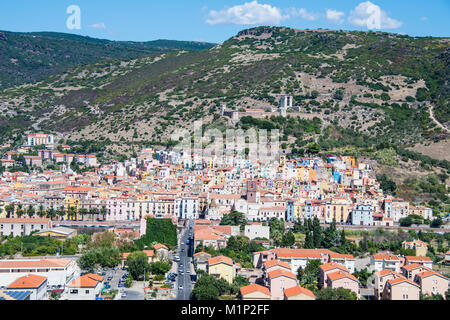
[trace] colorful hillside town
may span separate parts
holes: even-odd
[[[403,231],[407,235],[396,250],[397,254],[370,240],[346,236],[345,232],[397,233],[400,219],[413,215],[432,221],[433,210],[384,193],[370,164],[358,161],[350,156],[305,157],[289,159],[282,153],[271,164],[236,156],[202,158],[194,156],[190,161],[172,149],[143,149],[135,158],[99,164],[94,155],[69,154],[70,147],[58,145],[51,134],[28,134],[26,145],[16,150],[6,152],[1,165],[5,167],[28,166],[28,171],[3,170],[0,177],[0,288],[0,298],[7,300],[34,300],[59,298],[70,300],[125,299],[135,290],[135,299],[204,299],[200,278],[224,282],[230,288],[226,295],[245,300],[316,300],[333,299],[337,296],[349,299],[404,300],[418,300],[427,297],[448,297],[448,267],[441,272],[435,271],[437,251],[417,236],[422,232],[434,231],[428,227]],[[87,268],[82,258],[95,242],[96,237],[103,237],[105,233],[113,234],[113,250],[121,250],[113,266]],[[158,232],[149,232],[149,221],[167,221],[176,234],[176,243],[158,239],[144,247],[144,239],[156,237]],[[57,241],[56,254],[39,255],[38,249],[28,253],[22,242],[28,237],[40,237]],[[128,274],[129,263],[141,253],[149,267],[140,278]],[[70,256],[63,248],[90,231],[93,240],[78,243]],[[4,249],[12,239],[23,239],[15,250]],[[448,239],[440,244],[447,252],[440,265],[448,266]],[[353,248],[357,254],[349,254],[343,247]],[[48,164],[59,164],[58,169],[47,169]],[[82,171],[71,170],[75,163]],[[364,247],[366,251],[361,253],[355,249]],[[306,238],[293,233],[299,230]],[[157,264],[167,263],[167,269]],[[38,155],[27,155],[35,150]]]

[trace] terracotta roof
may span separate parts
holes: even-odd
[[[348,278],[353,280],[359,282],[357,278],[353,275],[347,272],[341,271],[338,271],[330,273],[326,276],[332,281],[344,278]]]
[[[348,272],[348,269],[346,267],[336,263],[332,262],[328,263],[327,263],[320,266],[320,269],[323,271],[329,271],[334,269],[338,269],[342,270],[346,272]]]
[[[47,279],[47,277],[37,275],[29,274],[26,276],[24,276],[17,279],[11,284],[8,287],[8,289],[24,289],[37,288],[41,286]]]
[[[0,260],[0,269],[11,268],[58,268],[65,267],[72,262],[72,259],[41,259],[37,260]]]
[[[195,253],[194,256],[201,255],[202,254],[206,255],[211,256],[211,254],[201,251],[202,252]]]
[[[309,290],[300,286],[295,286],[295,287],[284,289],[284,294],[286,297],[290,297],[295,296],[300,294],[304,294],[314,298],[314,299],[316,298],[312,291]]]
[[[50,219],[38,218],[0,218],[0,223],[26,223],[47,224],[51,221]]]
[[[416,263],[412,263],[410,264],[404,265],[402,268],[408,271],[409,271],[419,268],[426,268],[421,264]]]
[[[406,282],[420,288],[420,286],[414,282],[405,278],[395,278],[397,279],[392,279],[387,281],[391,286],[396,285],[401,283]]]
[[[168,249],[167,246],[166,246],[163,244],[158,243],[156,244],[152,247],[156,250],[162,249],[162,248],[164,249]]]
[[[287,268],[289,270],[291,269],[290,265],[287,263],[282,261],[276,260],[268,260],[264,265],[265,269],[268,269],[275,266],[281,266]]]
[[[421,278],[425,278],[434,275],[438,276],[448,281],[449,279],[440,273],[436,272],[432,270],[426,270],[426,271],[419,273],[415,276],[417,276]]]
[[[104,279],[102,278],[104,277],[93,274],[86,274],[82,276],[81,276],[70,283],[69,287],[81,287],[81,288],[85,287],[89,287],[89,288],[98,286],[97,285],[99,281],[100,282]]]
[[[257,291],[269,296],[271,295],[269,289],[266,287],[256,284],[251,284],[240,288],[241,295],[244,296]]]
[[[395,261],[400,259],[395,255],[385,252],[387,253],[384,253],[374,254],[373,257],[375,260],[391,260]]]
[[[218,257],[214,257],[208,260],[208,265],[213,265],[221,263],[230,264],[228,265],[233,265],[233,260],[231,258],[223,256],[216,256]]]
[[[404,278],[404,276],[396,272],[389,269],[384,269],[380,271],[375,273],[375,275],[380,276],[378,277],[383,277],[390,274],[396,275],[396,276]]]
[[[423,261],[432,262],[432,259],[431,258],[426,256],[427,257],[413,256],[405,256],[406,260],[411,261]]]
[[[280,269],[278,269],[273,271],[272,271],[268,273],[268,277],[271,279],[276,278],[282,276],[283,276],[297,280],[296,276],[292,273],[292,272]]]

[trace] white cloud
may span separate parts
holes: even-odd
[[[245,3],[242,5],[237,5],[233,7],[219,11],[211,10],[208,15],[206,23],[211,25],[220,24],[254,25],[259,24],[272,24],[276,25],[281,23],[280,22],[289,18],[289,15],[283,15],[280,8],[266,4],[261,4],[254,0],[254,1]]]
[[[428,19],[428,17],[424,17],[426,16],[422,17],[419,19],[422,21],[427,21]]]
[[[355,9],[351,11],[348,20],[352,25],[360,27],[366,27],[369,29],[395,29],[401,27],[403,23],[387,16],[386,12],[385,12],[378,6],[369,1],[367,1],[359,4]]]
[[[105,23],[101,22],[102,23],[97,23],[90,25],[89,26],[89,27],[97,29],[106,29],[106,27]]]
[[[327,9],[326,12],[326,18],[331,21],[334,22],[341,23],[345,20],[341,19],[345,16],[345,13],[343,12],[331,9]]]
[[[295,8],[290,8],[289,11],[290,15],[294,17],[301,17],[301,18],[306,20],[313,21],[317,20],[320,16],[319,14],[315,13],[309,12],[304,8],[297,9]]]

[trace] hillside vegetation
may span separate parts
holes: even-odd
[[[86,64],[81,64],[32,84],[11,88],[0,92],[0,108],[3,112],[0,118],[0,141],[15,141],[24,130],[31,127],[59,132],[72,142],[82,140],[84,145],[104,144],[112,155],[121,152],[131,153],[137,147],[145,145],[166,144],[173,129],[183,127],[192,129],[192,121],[199,119],[223,129],[229,125],[219,117],[220,106],[224,104],[230,109],[241,110],[248,108],[277,106],[280,94],[291,94],[301,112],[290,112],[285,120],[275,117],[259,120],[246,117],[237,125],[245,127],[261,125],[281,129],[286,150],[299,155],[306,151],[331,150],[348,146],[359,148],[400,148],[443,140],[450,134],[435,122],[448,128],[450,123],[448,77],[450,73],[450,38],[419,38],[386,33],[318,30],[299,30],[275,27],[259,27],[243,31],[222,44],[198,51],[153,52],[149,55],[134,57],[143,53],[142,47],[134,43],[106,43],[102,40],[90,39],[84,43],[86,50],[80,49],[79,53],[88,52],[87,46],[109,47],[117,56]],[[52,42],[47,35],[42,40],[48,48]],[[435,120],[429,115],[432,106]],[[79,41],[70,37],[66,41]]]

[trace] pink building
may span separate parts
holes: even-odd
[[[356,293],[359,298],[359,282],[357,278],[351,274],[347,272],[339,270],[331,273],[327,274],[327,287],[335,288],[341,288],[348,289]]]
[[[320,285],[325,288],[327,287],[328,281],[328,274],[338,271],[348,272],[347,268],[341,265],[336,263],[331,262],[320,266],[319,270],[320,274]]]
[[[297,286],[297,280],[295,275],[291,272],[280,269],[277,269],[267,274],[267,285],[270,289],[271,295],[271,300],[284,300],[284,290],[292,287]]]

